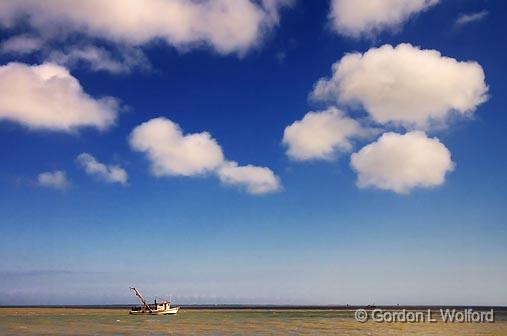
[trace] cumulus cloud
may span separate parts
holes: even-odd
[[[465,14],[463,13],[459,15],[455,22],[456,27],[457,26],[461,26],[474,22],[480,21],[486,18],[489,14],[488,10],[483,10],[475,13]]]
[[[223,164],[217,171],[217,175],[222,183],[232,185],[237,185],[243,187],[248,193],[256,195],[274,192],[280,189],[280,183],[278,177],[274,174],[272,170],[266,167],[259,167],[251,165],[239,166],[236,162],[228,161]]]
[[[40,186],[52,188],[62,190],[66,189],[70,187],[70,183],[68,180],[65,172],[60,170],[54,170],[56,171],[46,172],[40,173],[37,178],[37,182]]]
[[[17,35],[10,38],[6,40],[0,44],[0,53],[17,54],[29,54],[35,51],[40,49],[43,45],[44,42],[41,38],[23,34],[21,35]]]
[[[370,49],[363,54],[359,53],[348,54],[334,64],[332,77],[320,79],[316,84],[312,93],[314,99],[331,100],[347,104],[361,104],[373,120],[379,123],[392,123],[410,128],[426,128],[436,123],[443,123],[453,113],[460,115],[471,115],[478,105],[487,100],[487,87],[482,67],[476,62],[461,62],[449,57],[442,56],[437,50],[422,50],[409,44],[401,44],[394,48],[390,45]]]
[[[331,6],[330,17],[333,27],[339,34],[354,38],[358,38],[362,36],[371,36],[376,34],[383,30],[391,30],[396,29],[412,16],[429,8],[438,3],[438,0],[337,0],[331,0]]]
[[[23,19],[30,26],[46,35],[58,35],[62,31],[84,33],[91,37],[96,37],[120,43],[138,46],[157,39],[179,48],[185,48],[203,45],[209,46],[220,53],[242,53],[258,43],[265,31],[277,24],[279,8],[289,2],[282,0],[265,0],[261,2],[250,0],[205,0],[201,1],[187,0],[89,0],[85,1],[63,0],[23,0],[6,0],[0,2],[0,25],[13,26]]]
[[[105,181],[111,183],[117,183],[125,185],[128,179],[128,174],[124,169],[117,165],[106,165],[97,161],[93,156],[88,153],[80,153],[76,159],[79,165],[84,169],[87,174],[96,176]]]
[[[142,152],[146,153],[151,163],[151,170],[153,174],[157,176],[170,175],[178,175],[189,176],[207,173],[214,170],[222,164],[224,157],[221,148],[208,132],[204,132],[184,135],[179,125],[163,117],[159,117],[148,121],[136,127],[132,132],[130,136],[130,145],[136,151]]]
[[[70,132],[80,127],[93,127],[103,130],[108,128],[115,122],[118,106],[116,100],[110,97],[95,99],[84,92],[78,80],[70,74],[66,68],[52,63],[47,63],[32,66],[19,63],[10,63],[0,67],[0,120],[3,119],[19,123],[33,129],[43,129]]]
[[[184,134],[179,125],[166,118],[160,117],[148,121],[136,127],[130,135],[129,142],[133,150],[145,153],[150,161],[152,174],[156,176],[193,176],[207,174],[216,174],[222,182],[243,187],[252,194],[260,194],[279,189],[278,179],[268,168],[251,166],[239,166],[234,162],[225,160],[222,149],[215,139],[207,132]]]
[[[344,115],[343,112],[335,108],[326,109],[328,110],[307,113],[302,120],[298,120],[285,128],[283,138],[283,144],[287,146],[286,154],[291,158],[298,161],[317,159],[332,160],[341,152],[349,152],[352,148],[352,139],[365,136],[371,132],[362,127],[359,122]]]
[[[399,193],[409,193],[413,188],[434,187],[444,184],[446,174],[455,168],[449,150],[436,138],[428,138],[424,132],[418,131],[413,131],[405,134],[391,133],[385,133],[376,141],[364,147],[359,151],[351,155],[351,166],[358,174],[357,185],[361,188],[374,187],[385,190],[389,190]]]

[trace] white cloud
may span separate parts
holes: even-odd
[[[282,0],[265,0],[261,2],[250,0],[204,0],[200,1],[188,0],[89,0],[85,1],[63,0],[23,0],[7,0],[0,2],[0,22],[7,26],[14,26],[22,17],[32,27],[47,35],[58,35],[62,31],[83,33],[93,37],[97,37],[124,44],[137,45],[145,44],[156,39],[164,40],[169,44],[178,48],[187,48],[204,44],[210,46],[220,53],[242,53],[258,43],[266,30],[277,24],[279,8],[287,2]]]
[[[79,165],[84,169],[87,174],[96,176],[107,182],[112,183],[119,183],[125,185],[128,179],[128,174],[124,169],[117,165],[106,165],[97,161],[93,156],[88,153],[80,153],[76,159]]]
[[[152,173],[156,176],[193,176],[207,174],[216,174],[223,183],[237,185],[245,188],[250,194],[261,194],[279,189],[278,179],[268,168],[251,166],[239,166],[234,162],[225,160],[222,149],[215,139],[207,132],[184,134],[179,125],[166,118],[160,117],[148,121],[136,127],[130,135],[129,142],[133,150],[145,153],[150,161]]]
[[[27,35],[23,34],[24,35],[17,35],[10,38],[1,43],[0,48],[1,53],[23,54],[28,54],[40,49],[43,45],[44,41],[40,38]]]
[[[408,193],[415,187],[435,187],[444,184],[446,174],[454,169],[454,164],[451,159],[451,152],[436,138],[428,138],[424,132],[418,131],[413,131],[405,134],[385,133],[376,141],[364,147],[359,151],[351,155],[351,166],[358,174],[357,185],[361,188],[374,187],[385,190],[389,190],[399,193]]]
[[[475,12],[477,13],[464,14],[463,13],[459,15],[455,22],[456,26],[462,26],[469,23],[480,21],[486,18],[489,14],[490,13],[486,10],[481,10],[483,11]]]
[[[153,174],[157,176],[170,175],[178,175],[189,176],[203,174],[214,170],[221,165],[224,159],[222,149],[209,133],[205,132],[184,135],[179,125],[163,117],[159,117],[148,121],[136,127],[132,132],[130,136],[130,144],[133,149],[137,151],[146,153],[151,162],[151,170]]]
[[[62,190],[66,189],[70,187],[70,183],[67,178],[65,172],[60,170],[56,170],[51,172],[44,172],[39,174],[37,178],[37,183],[41,186]]]
[[[351,139],[367,135],[370,132],[366,130],[357,121],[344,115],[343,112],[335,108],[330,108],[324,111],[312,112],[307,113],[302,120],[298,120],[285,128],[283,139],[283,144],[287,146],[287,155],[291,158],[299,161],[317,159],[333,160],[339,152],[349,152],[352,148]]]
[[[487,88],[482,67],[477,62],[462,62],[443,56],[437,50],[422,50],[409,44],[401,44],[394,48],[389,45],[371,49],[363,54],[355,53],[346,55],[333,66],[333,77],[320,79],[315,86],[312,95],[314,99],[333,100],[342,103],[361,104],[370,115],[374,121],[381,123],[392,123],[411,128],[426,128],[435,123],[443,123],[450,116],[451,112],[461,115],[470,115],[478,105],[487,100]]]
[[[217,175],[223,184],[238,185],[244,187],[247,192],[255,195],[273,192],[280,190],[281,186],[278,178],[271,169],[264,167],[259,167],[251,165],[240,166],[235,162],[229,162],[224,163],[217,171]]]
[[[395,30],[412,16],[429,8],[438,3],[438,0],[331,0],[331,6],[330,17],[333,27],[339,34],[355,38],[363,36],[371,36],[376,34],[383,30]]]
[[[115,121],[117,114],[117,102],[111,97],[95,99],[84,92],[78,80],[70,74],[66,68],[50,63],[32,66],[19,63],[10,63],[0,67],[0,118],[19,123],[34,129],[45,129],[70,132],[79,127],[95,127],[102,130],[111,126]]]

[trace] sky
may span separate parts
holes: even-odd
[[[135,303],[128,286],[137,286],[149,299],[168,297],[181,304],[226,303],[255,304],[424,304],[507,305],[507,229],[506,126],[507,54],[505,33],[507,6],[503,1],[481,0],[354,1],[350,0],[207,0],[93,1],[1,1],[0,10],[0,305]]]

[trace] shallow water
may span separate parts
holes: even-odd
[[[239,310],[183,309],[175,316],[129,316],[128,311],[120,309],[74,309],[52,308],[0,308],[0,335],[274,335],[313,335],[317,334],[342,335],[486,335],[507,335],[507,322],[504,316],[497,316],[495,323],[377,323],[373,322],[361,323],[354,320],[353,312],[340,310],[255,310],[243,309]]]

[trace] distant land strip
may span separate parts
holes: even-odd
[[[371,309],[398,310],[402,309],[413,310],[425,310],[429,309],[433,310],[444,309],[461,309],[470,308],[476,310],[486,310],[493,309],[497,312],[507,312],[507,306],[478,306],[456,305],[366,305],[267,305],[229,304],[180,304],[174,304],[184,309],[205,309],[228,310],[341,310],[343,311],[361,309]],[[110,305],[0,305],[0,308],[57,308],[80,309],[127,309],[138,304],[112,304]]]

